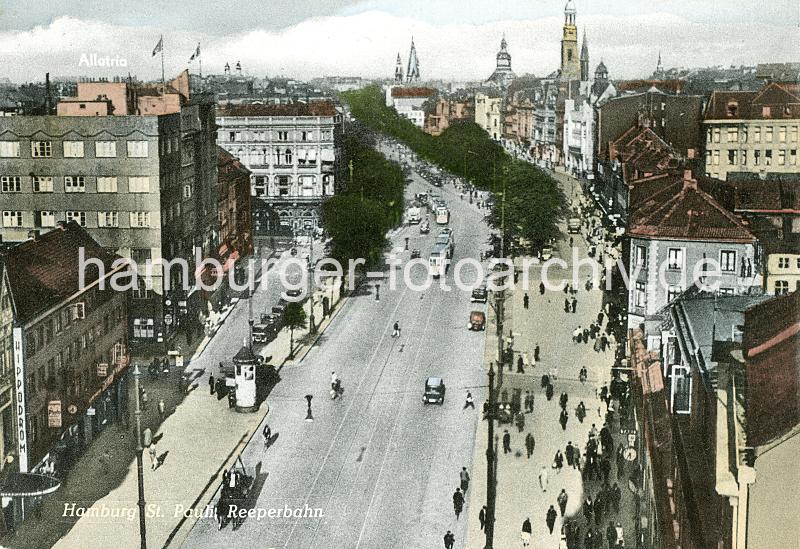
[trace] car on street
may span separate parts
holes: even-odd
[[[481,331],[485,330],[486,321],[486,317],[484,312],[480,311],[472,311],[469,318],[468,329],[474,331]]]
[[[411,251],[410,258],[412,259],[419,258],[420,256],[420,250],[418,249],[414,249]]]
[[[470,302],[475,302],[486,303],[488,298],[488,292],[485,282],[479,286],[473,289],[470,298]]]
[[[272,307],[271,312],[276,315],[278,315],[282,320],[285,313],[288,306],[288,302],[282,298],[281,298],[276,305]]]
[[[421,223],[419,228],[420,234],[428,234],[430,230],[430,225],[428,221],[425,221]]]
[[[570,234],[575,234],[580,233],[580,230],[582,222],[580,217],[573,216],[569,218],[567,222],[568,232]]]
[[[274,340],[277,336],[280,329],[279,325],[275,324],[254,324],[252,331],[253,343],[266,344]]]
[[[291,298],[295,298],[299,297],[304,293],[302,289],[298,289],[294,288],[296,289],[290,289],[285,292],[286,296],[290,297]]]
[[[423,397],[423,403],[426,404],[430,403],[443,404],[445,397],[446,388],[442,378],[438,377],[428,377],[425,382]]]

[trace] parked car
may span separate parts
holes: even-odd
[[[281,298],[278,303],[272,307],[271,312],[277,315],[282,319],[285,314],[288,303],[287,301]]]
[[[425,382],[425,386],[423,396],[423,403],[425,404],[432,403],[443,404],[445,397],[446,388],[442,378],[436,377],[428,377]]]
[[[475,302],[486,303],[488,298],[488,291],[485,283],[473,289],[470,298],[470,302]]]
[[[474,331],[481,331],[485,330],[486,318],[484,312],[480,311],[472,311],[469,318],[468,329]]]
[[[277,336],[280,329],[278,325],[274,324],[254,324],[252,332],[253,342],[255,343],[266,344],[274,340]]]

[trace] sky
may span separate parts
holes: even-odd
[[[18,82],[43,80],[43,75],[108,77],[131,74],[145,80],[161,77],[161,58],[151,53],[163,34],[165,71],[168,77],[188,67],[195,73],[199,63],[188,60],[199,42],[204,74],[221,73],[225,63],[241,62],[245,73],[257,76],[289,76],[302,79],[328,75],[392,77],[398,51],[406,63],[411,37],[415,40],[423,79],[480,80],[491,75],[502,35],[506,35],[515,73],[543,76],[558,68],[565,0],[244,0],[228,3],[199,0],[173,0],[165,2],[133,2],[129,0],[61,0],[54,2],[7,0],[0,4],[0,76]],[[575,0],[580,39],[587,35],[592,69],[603,59],[612,78],[645,77],[653,72],[660,50],[665,67],[755,64],[761,62],[799,61],[800,3],[796,0]],[[109,58],[105,66],[87,66],[86,60]]]

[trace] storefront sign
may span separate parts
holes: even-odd
[[[108,368],[108,364],[106,363],[99,363],[97,366],[97,376],[100,377],[105,377],[107,376]]]
[[[26,415],[25,376],[23,345],[23,332],[22,328],[18,327],[13,329],[13,338],[15,369],[17,414],[18,446],[19,472],[28,472],[27,424]]]
[[[48,427],[54,428],[58,428],[62,427],[62,404],[60,400],[53,400],[48,402]]]
[[[96,409],[92,407],[91,407],[86,410],[86,415],[89,416],[95,416],[96,414]]]

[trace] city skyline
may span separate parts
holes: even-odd
[[[150,54],[162,33],[165,37],[165,72],[171,76],[188,67],[192,73],[199,70],[198,62],[188,63],[199,41],[204,74],[221,73],[225,63],[241,62],[245,73],[255,76],[287,76],[304,79],[329,75],[347,75],[391,79],[397,52],[406,57],[412,35],[419,53],[423,79],[460,80],[482,80],[491,72],[501,37],[505,34],[516,73],[545,76],[557,68],[564,1],[548,1],[536,6],[514,1],[492,11],[485,2],[471,2],[462,7],[445,1],[430,9],[417,2],[402,4],[376,0],[367,2],[294,3],[291,10],[253,10],[253,16],[241,21],[238,8],[213,28],[196,17],[209,15],[211,4],[201,4],[194,17],[186,18],[178,3],[172,3],[174,13],[144,15],[125,7],[94,12],[68,4],[59,6],[57,12],[40,9],[19,18],[13,3],[0,16],[0,48],[7,63],[6,76],[16,82],[41,81],[45,72],[69,76],[111,77],[128,73],[144,79],[160,78],[161,62]],[[588,37],[592,69],[603,59],[612,78],[638,78],[652,74],[660,50],[665,67],[740,66],[769,61],[791,61],[788,45],[797,39],[797,24],[789,1],[762,6],[750,1],[738,2],[724,11],[702,8],[703,4],[691,0],[667,2],[653,12],[645,2],[615,2],[601,10],[584,0],[576,2],[578,31]],[[113,66],[88,66],[80,60],[94,55],[119,61]]]

